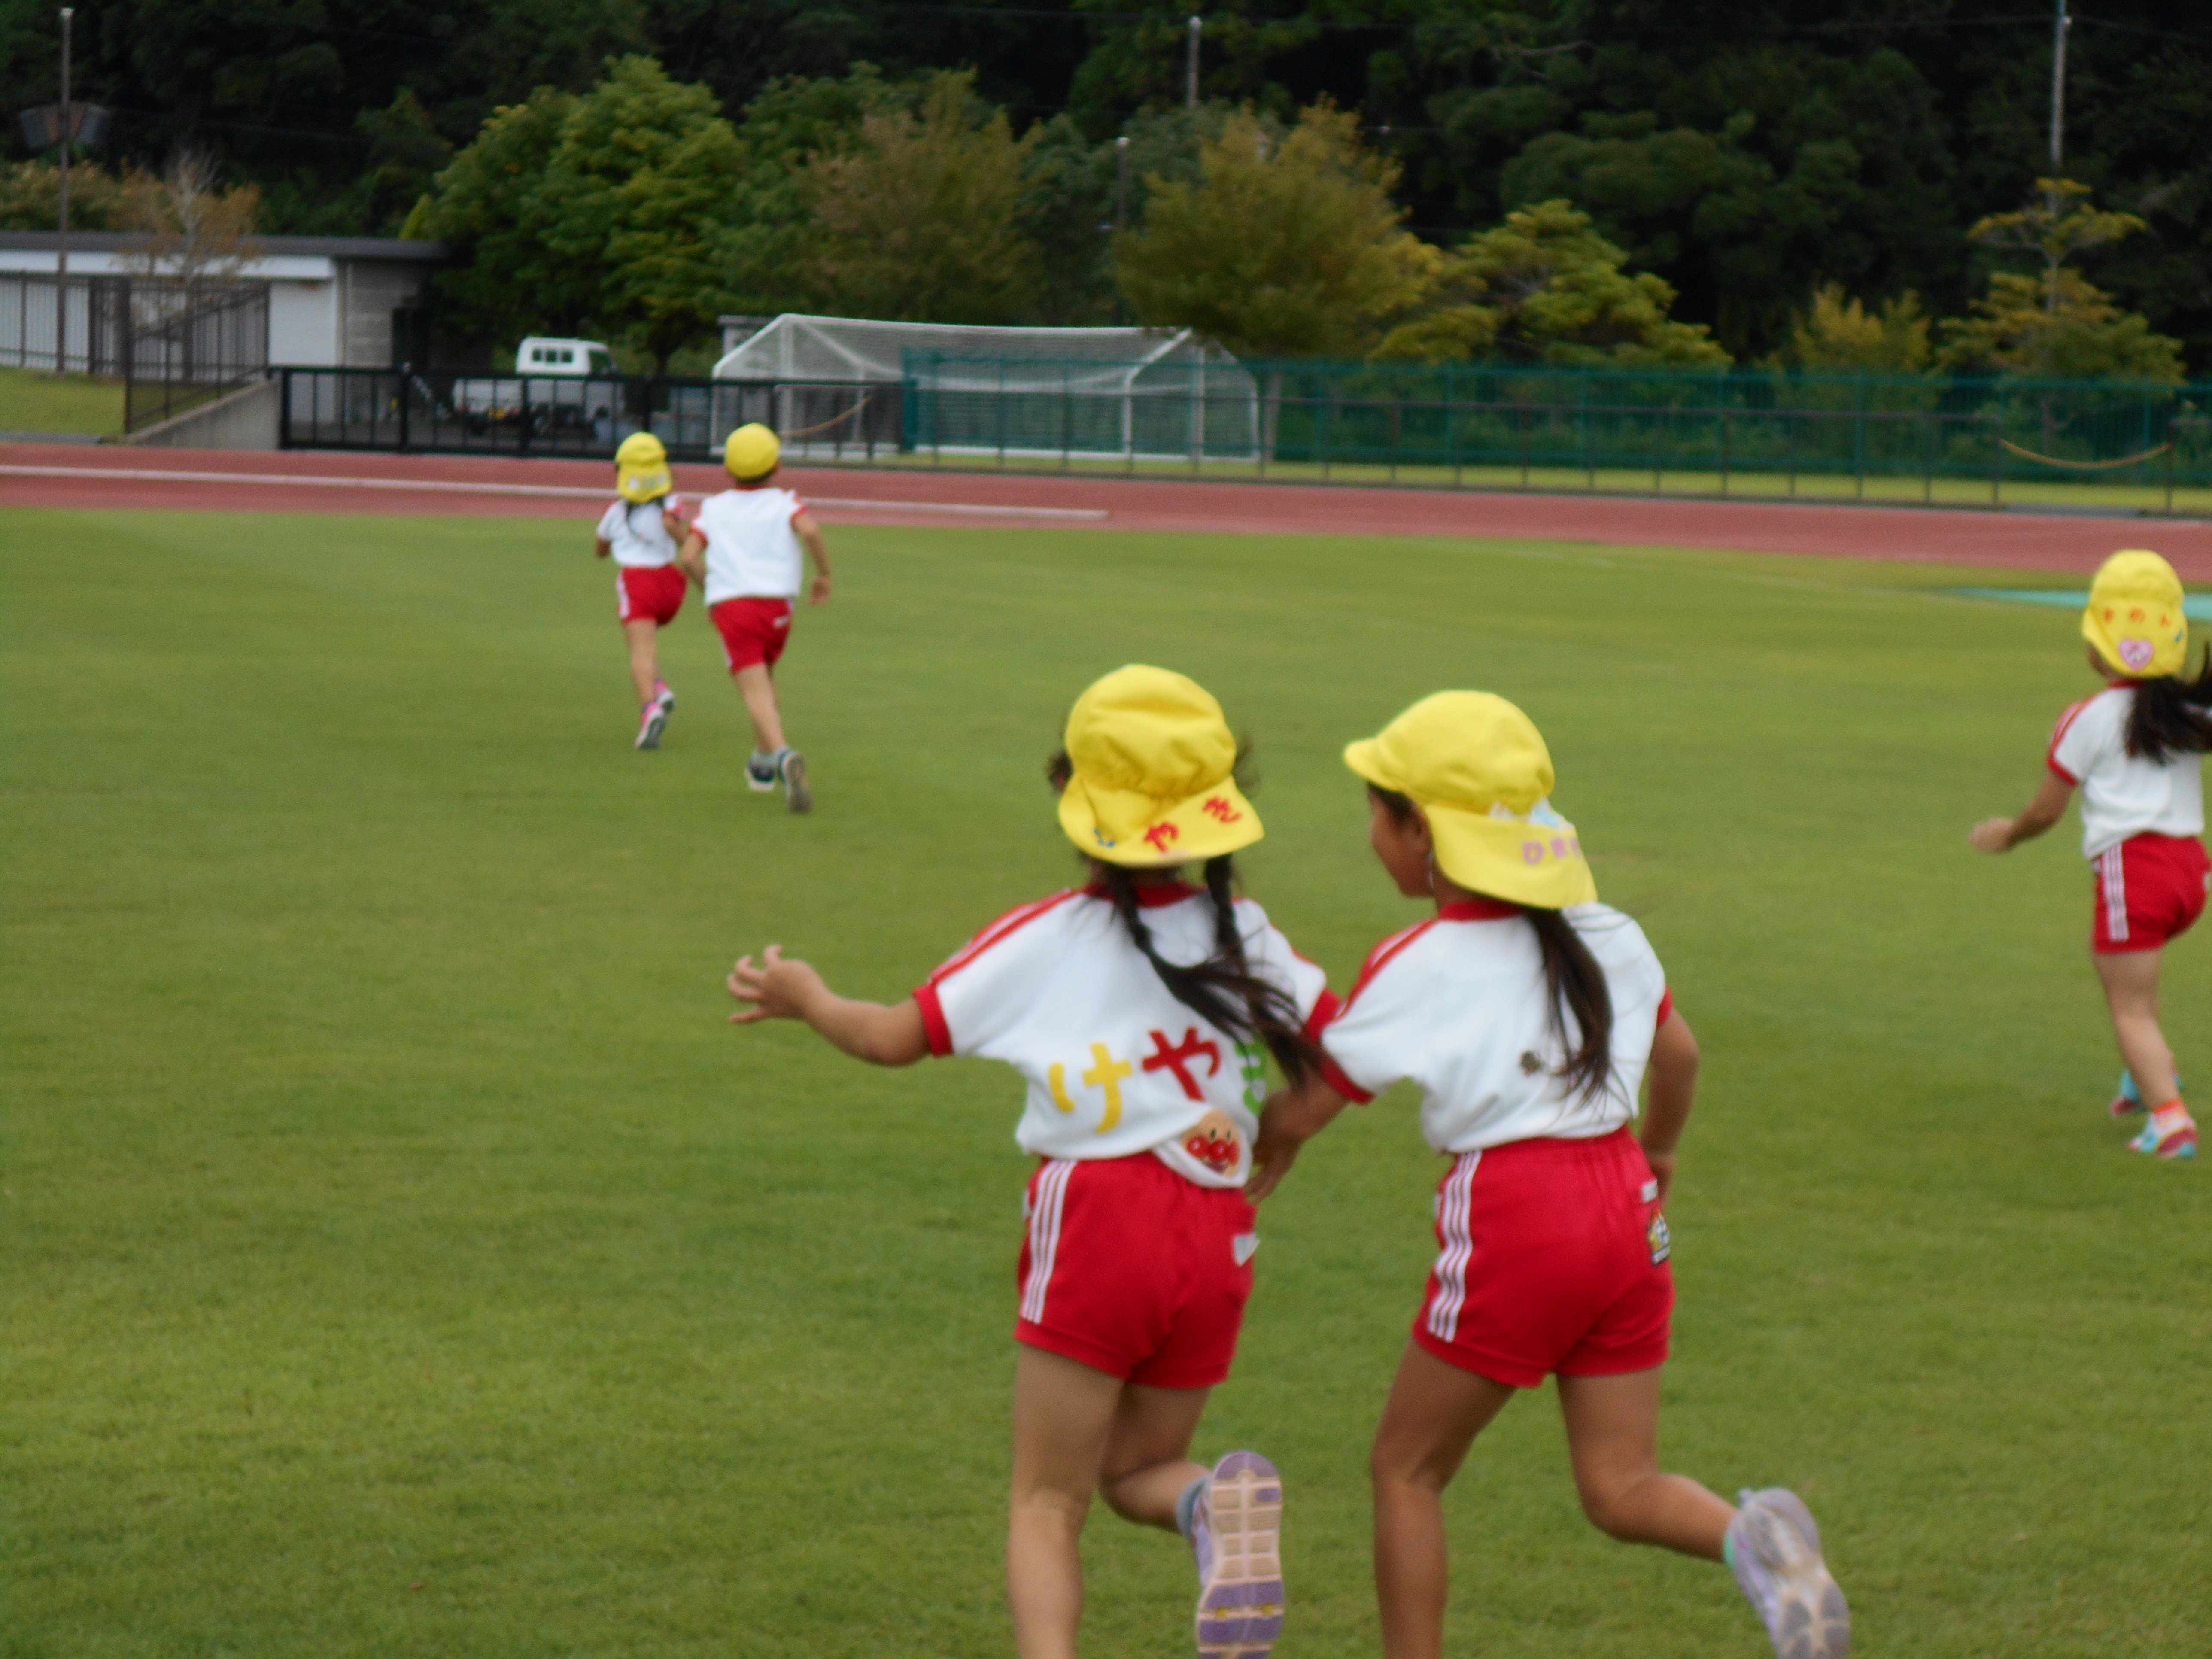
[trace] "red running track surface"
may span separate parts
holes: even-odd
[[[2115,548],[2148,545],[2166,555],[2186,580],[2212,580],[2212,522],[1965,510],[1670,499],[927,471],[792,469],[785,477],[827,522],[981,526],[1042,526],[1198,532],[1529,538],[1955,563],[2087,574]],[[318,452],[153,451],[118,447],[0,444],[0,507],[485,514],[590,520],[611,496],[611,467],[595,462]],[[678,489],[695,496],[723,485],[720,468],[678,466]]]

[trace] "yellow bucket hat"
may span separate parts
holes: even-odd
[[[2159,678],[2181,672],[2186,657],[2187,629],[2182,585],[2169,562],[2154,551],[2132,550],[2115,552],[2100,567],[2082,620],[2081,634],[2112,672],[2131,678]]]
[[[1547,805],[1555,775],[1546,744],[1532,721],[1515,704],[1489,693],[1450,691],[1435,694],[1409,708],[1375,738],[1351,744],[1343,757],[1352,770],[1371,785],[1408,797],[1422,808],[1430,827],[1436,863],[1453,883],[1473,892],[1552,910],[1595,900],[1595,886],[1574,828]]]
[[[668,495],[673,486],[662,441],[650,433],[640,431],[626,438],[616,451],[618,492],[629,502],[641,505]]]
[[[763,477],[779,465],[781,447],[777,435],[765,425],[753,422],[738,428],[730,434],[724,448],[724,463],[727,471],[739,482],[749,482]]]
[[[1264,833],[1258,817],[1232,779],[1237,748],[1217,700],[1188,677],[1153,667],[1130,665],[1101,678],[1079,696],[1065,726],[1065,744],[1073,773],[1060,798],[1058,814],[1064,831],[1085,854],[1112,863],[1133,867],[1162,866],[1220,856],[1256,842]]]

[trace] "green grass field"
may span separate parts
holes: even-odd
[[[35,370],[0,368],[0,430],[112,435],[121,433],[125,417],[125,387],[122,380],[73,375],[62,379]]]
[[[988,1656],[1008,1653],[998,1577],[1021,1183],[1013,1074],[971,1061],[871,1072],[792,1027],[732,1030],[720,979],[738,951],[781,939],[854,993],[896,998],[988,919],[1073,876],[1039,771],[1072,696],[1099,671],[1140,659],[1196,674],[1258,742],[1269,838],[1245,860],[1250,888],[1341,988],[1374,939],[1415,918],[1373,866],[1341,744],[1440,686],[1505,691],[1543,726],[1605,896],[1643,918],[1707,1058],[1671,1215],[1680,1293],[1663,1453],[1715,1487],[1786,1482],[1815,1506],[1869,1656],[2200,1656],[2211,1647],[2212,1169],[2140,1161],[2101,1109],[2117,1068],[2085,956],[2091,885],[2068,829],[2002,861],[1971,854],[1965,830],[2033,790],[2051,720],[2088,686],[2069,616],[1944,594],[1996,573],[1559,544],[840,528],[837,601],[802,618],[784,681],[821,804],[802,820],[742,787],[743,716],[696,609],[671,630],[668,674],[683,699],[663,752],[639,756],[607,572],[575,521],[15,511],[4,514],[4,1121],[0,1122],[0,1656]],[[1263,1447],[1290,1481],[1288,1659],[1373,1654],[1364,1454],[1428,1260],[1429,1156],[1402,1092],[1331,1131],[1267,1207],[1244,1347],[1196,1449]],[[1455,1650],[1495,1658],[1755,1659],[1766,1643],[1722,1570],[1608,1542],[1580,1520],[1550,1398],[1521,1401],[1482,1439],[1455,1489]],[[1186,1653],[1190,1571],[1176,1544],[1097,1515],[1087,1650],[1130,1659]],[[2212,942],[2173,951],[2166,1003],[2185,1073],[2212,1076]]]

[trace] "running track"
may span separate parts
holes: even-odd
[[[1156,530],[1196,532],[1508,538],[1946,562],[2086,574],[2116,547],[2149,545],[2166,554],[2186,580],[2212,580],[2212,522],[1884,507],[962,473],[793,469],[786,477],[829,523]],[[589,520],[611,495],[607,465],[590,462],[299,452],[188,451],[0,443],[0,508],[37,507],[471,514]],[[694,495],[721,486],[718,467],[678,467],[678,488]]]

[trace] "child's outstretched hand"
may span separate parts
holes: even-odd
[[[1990,854],[2000,854],[2012,850],[2013,819],[2003,817],[1988,818],[1978,824],[1969,832],[1970,843],[1978,849]]]
[[[730,1017],[730,1024],[748,1024],[776,1018],[805,1018],[807,1002],[827,991],[820,974],[805,961],[783,959],[780,945],[768,946],[757,968],[750,954],[738,959],[726,982],[731,994],[744,1006]]]
[[[1287,1175],[1303,1145],[1303,1140],[1283,1133],[1279,1121],[1271,1121],[1272,1114],[1263,1116],[1259,1134],[1253,1149],[1244,1195],[1248,1201],[1256,1204],[1270,1194]]]

